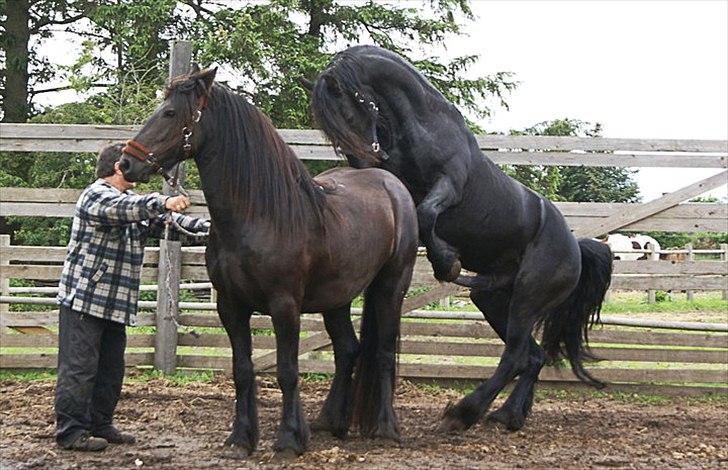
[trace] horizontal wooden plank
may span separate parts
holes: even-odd
[[[601,359],[613,361],[663,362],[696,363],[709,363],[728,364],[728,349],[717,351],[675,349],[617,348],[595,347],[591,351]],[[402,339],[400,346],[400,353],[405,354],[441,356],[457,356],[500,357],[503,351],[503,344],[491,344],[444,341]],[[183,346],[230,348],[229,338],[224,334],[209,334],[195,335],[183,333],[178,336],[178,345]],[[275,349],[275,336],[253,336],[253,349]],[[331,345],[318,350],[333,351]]]
[[[580,138],[575,137],[482,135],[477,137],[480,147],[489,150],[485,153],[497,163],[521,165],[525,164],[609,166],[726,167],[727,142],[719,140]],[[131,138],[138,129],[134,126],[12,124],[0,124],[0,151],[69,152],[85,152],[96,153],[104,146]],[[283,139],[292,146],[300,158],[319,160],[340,160],[324,136],[318,130],[279,130]],[[642,155],[635,152],[659,152],[717,153],[719,155],[696,155],[652,154]],[[572,151],[616,151],[618,154],[569,153]],[[496,149],[527,149],[520,152],[497,152]]]
[[[82,190],[74,189],[32,188],[0,187],[0,202],[70,203],[75,204]],[[683,203],[654,215],[653,218],[677,219],[675,218],[702,219],[710,218],[719,219],[725,219],[728,215],[728,203]],[[560,211],[567,217],[607,217],[615,212],[628,210],[636,205],[632,203],[604,203],[582,202],[554,202]],[[191,190],[190,194],[193,204],[205,205],[204,196],[200,190]]]
[[[58,325],[58,310],[53,311],[33,312],[10,312],[0,314],[0,328],[9,327],[50,327]],[[137,326],[155,326],[155,319],[154,314],[142,313],[137,315]]]
[[[0,265],[0,276],[8,278],[15,278],[33,280],[59,280],[63,267],[59,265],[54,266],[48,265],[14,265],[4,266]],[[150,282],[157,281],[158,276],[156,267],[143,267],[141,278],[142,282]],[[190,266],[191,274],[198,275],[200,267]]]
[[[728,143],[724,140],[655,139],[588,138],[578,137],[487,135],[481,135],[476,138],[482,148],[523,148],[543,150],[594,150],[598,151],[611,150],[656,151],[717,152],[728,153]],[[1,123],[0,129],[4,138],[45,139],[50,138],[70,140],[98,139],[121,140],[131,138],[141,127],[137,125],[61,124],[49,124]],[[285,141],[292,144],[328,145],[328,141],[322,132],[312,129],[282,129],[278,131]]]
[[[728,290],[728,280],[727,276],[705,277],[673,276],[638,275],[617,275],[612,278],[611,288],[618,290],[691,290]]]
[[[724,370],[662,369],[632,369],[606,368],[591,370],[597,378],[610,382],[642,383],[649,382],[692,383],[726,383],[728,379],[728,371]],[[441,378],[454,379],[487,379],[495,370],[494,366],[482,366],[447,364],[422,364],[400,363],[397,370],[398,376],[406,378],[437,379]],[[228,357],[191,355],[177,355],[177,367],[225,370],[230,370],[232,360]],[[306,360],[299,360],[299,373],[325,373],[332,374],[334,370],[334,361]],[[544,381],[578,381],[570,370],[545,367],[542,371],[539,378]]]
[[[708,348],[728,348],[728,334],[699,333],[655,332],[635,329],[631,330],[609,330],[597,327],[589,333],[590,343],[643,344],[673,346],[692,346]],[[401,325],[401,336],[452,337],[498,339],[494,331],[483,321],[471,321],[446,323],[437,323],[421,321],[403,321]],[[217,315],[205,314],[182,314],[180,320],[182,325],[193,326],[218,327],[221,325]],[[301,319],[301,331],[324,331],[323,321],[308,316]],[[269,316],[254,316],[251,320],[251,328],[273,328]]]
[[[628,151],[655,152],[659,151],[678,152],[705,152],[728,153],[728,141],[722,140],[663,139],[590,138],[557,136],[530,136],[480,135],[476,137],[481,149],[524,149],[552,151]]]
[[[57,367],[57,354],[2,354],[0,357],[0,368],[5,369],[53,369]],[[150,352],[149,353],[127,352],[125,355],[125,362],[127,367],[131,367],[145,365],[153,365],[154,353]]]
[[[723,232],[728,231],[728,219],[713,218],[701,219],[673,218],[660,218],[650,217],[625,226],[620,230],[637,232],[652,231],[683,232]],[[65,218],[74,216],[74,205],[69,203],[25,203],[11,202],[0,204],[0,216],[4,217],[11,216],[35,216]],[[566,216],[567,223],[574,232],[586,226],[596,223],[604,217],[576,217]],[[204,206],[193,206],[185,212],[190,216],[209,218],[209,213]]]
[[[15,348],[19,347],[28,348],[49,348],[58,346],[58,336],[54,333],[39,335],[15,334],[8,334],[0,331],[0,347]],[[146,334],[131,334],[127,336],[127,348],[154,348],[154,335]]]
[[[676,275],[728,275],[728,262],[724,261],[685,261],[681,262],[665,260],[638,260],[634,261],[630,260],[618,260],[614,262],[614,274],[656,274],[663,275],[667,274]]]

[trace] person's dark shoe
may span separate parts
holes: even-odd
[[[82,451],[95,452],[104,450],[108,446],[108,442],[106,439],[92,436],[88,433],[84,433],[70,443],[65,445],[61,445],[62,449],[69,450]]]
[[[100,431],[95,431],[93,434],[95,437],[102,438],[109,443],[114,444],[131,444],[135,443],[135,439],[132,435],[120,432],[115,427],[110,427]]]

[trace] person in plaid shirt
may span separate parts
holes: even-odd
[[[157,194],[137,195],[130,191],[134,184],[126,180],[118,167],[123,145],[117,144],[100,151],[96,167],[97,180],[83,191],[76,205],[71,236],[59,285],[58,301],[60,305],[58,368],[55,403],[57,429],[56,438],[58,445],[65,449],[88,451],[103,450],[110,443],[134,443],[134,437],[118,431],[112,424],[113,414],[120,395],[124,371],[124,352],[126,344],[126,325],[135,325],[139,288],[145,241],[150,236],[160,237],[164,234],[166,212],[171,210],[178,224],[191,232],[204,232],[209,230],[209,221],[179,214],[189,206],[189,199],[183,196],[168,197]]]

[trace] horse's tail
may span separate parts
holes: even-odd
[[[584,382],[599,388],[604,387],[604,383],[596,379],[584,369],[583,363],[584,359],[596,359],[588,349],[588,329],[599,321],[599,316],[604,298],[611,282],[612,266],[612,252],[606,244],[590,239],[579,239],[578,243],[581,251],[582,267],[578,284],[570,296],[554,313],[543,320],[543,333],[541,345],[552,362],[562,357],[567,358],[575,375]]]
[[[389,331],[384,331],[378,317],[377,307],[382,308],[375,295],[368,291],[365,295],[360,333],[360,350],[355,371],[353,388],[354,392],[352,420],[353,425],[358,427],[362,435],[373,435],[377,430],[380,420],[380,410],[389,404],[383,403],[381,390],[383,380],[388,379],[393,398],[396,383],[395,379],[400,337],[400,325],[399,318],[392,322],[388,322]],[[379,351],[383,341],[394,341],[394,353],[390,364],[388,358]],[[389,369],[387,376],[380,372],[385,368]],[[370,286],[368,290],[376,287]]]

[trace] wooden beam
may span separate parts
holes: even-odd
[[[692,198],[728,183],[728,171],[723,171],[717,174],[699,181],[679,190],[654,200],[637,206],[628,211],[620,211],[595,224],[585,225],[573,233],[579,237],[594,237],[606,234],[624,227],[628,225],[675,206],[688,199]]]

